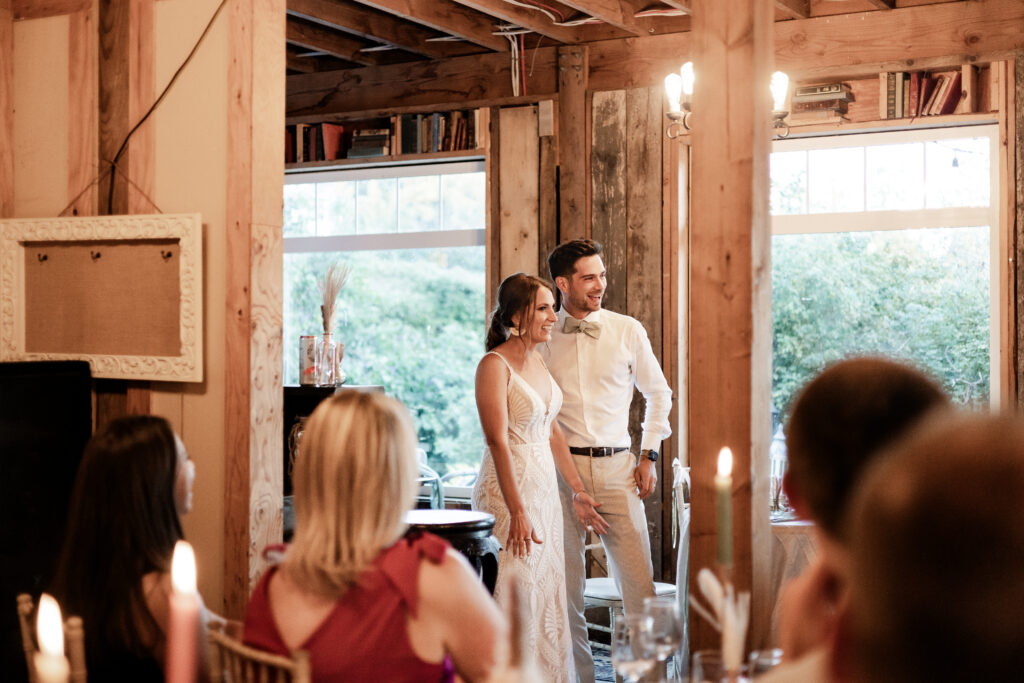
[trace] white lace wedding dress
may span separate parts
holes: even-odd
[[[562,514],[553,456],[550,447],[551,424],[561,407],[562,393],[550,375],[551,397],[547,405],[530,385],[509,366],[510,375],[507,390],[508,436],[515,479],[528,516],[543,544],[532,544],[531,553],[527,558],[517,558],[503,548],[500,552],[495,598],[502,602],[509,581],[517,574],[522,577],[528,617],[525,651],[534,654],[536,666],[546,681],[576,681],[567,619]],[[509,534],[510,514],[501,492],[491,452],[486,448],[473,495],[473,507],[495,515],[494,535],[504,546]]]

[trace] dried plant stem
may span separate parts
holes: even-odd
[[[327,271],[317,280],[322,299],[321,310],[324,334],[332,333],[338,295],[345,285],[351,272],[351,265],[344,263],[336,262],[328,267]]]

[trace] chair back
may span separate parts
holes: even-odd
[[[64,623],[65,648],[70,666],[70,683],[87,683],[87,675],[84,642],[84,631],[82,619],[76,616],[70,616]],[[17,596],[17,609],[24,653],[30,683],[37,683],[38,678],[36,672],[34,655],[37,650],[33,632],[32,618],[35,612],[35,607],[31,595],[22,593]]]
[[[309,656],[306,651],[295,651],[290,658],[273,654],[252,648],[225,634],[215,631],[209,631],[208,638],[212,683],[310,683],[311,679]]]

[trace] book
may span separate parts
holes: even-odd
[[[904,108],[904,72],[896,72],[894,76],[895,85],[894,83],[894,99],[894,118],[900,118],[905,115]]]
[[[918,115],[922,73],[914,71],[910,75],[908,106],[908,115],[913,117]]]
[[[362,158],[384,156],[388,156],[390,153],[390,148],[387,144],[382,146],[374,147],[370,147],[350,148],[347,154],[347,158]]]
[[[392,131],[388,128],[363,128],[353,130],[353,137],[357,138],[379,136],[390,136]]]
[[[812,95],[794,96],[791,98],[791,102],[808,102],[835,99],[844,99],[847,101],[854,101],[854,93],[848,88],[846,88],[834,93],[824,93]]]
[[[295,126],[286,126],[285,131],[285,163],[295,163]]]
[[[833,111],[843,114],[847,113],[848,109],[848,101],[841,99],[834,99],[830,100],[825,100],[810,102],[795,102],[791,104],[791,113],[801,113],[826,110]]]
[[[919,99],[918,114],[920,116],[926,115],[927,110],[938,79],[927,74],[922,74]]]
[[[344,125],[323,122],[321,126],[323,157],[324,160],[335,160],[339,158],[342,153],[342,137],[344,130]]]
[[[947,77],[943,75],[939,75],[934,78],[934,85],[921,113],[924,115],[931,115],[935,104],[935,101],[942,89]]]
[[[888,114],[886,105],[887,95],[887,88],[888,74],[885,72],[879,72],[879,111],[878,118],[881,120],[888,118]]]
[[[849,91],[848,87],[841,83],[823,84],[803,86],[795,88],[793,94],[793,98],[799,98],[807,96],[826,95],[833,97],[844,92],[844,90]]]
[[[838,124],[848,121],[845,117],[837,112],[830,110],[821,110],[817,111],[790,114],[786,119],[787,125],[794,126],[824,124],[834,123]]]
[[[932,104],[928,111],[928,115],[937,115],[940,109],[946,93],[948,91],[951,81],[951,76],[946,75],[942,75],[939,82],[936,87],[936,91],[933,95]]]
[[[296,141],[295,148],[295,162],[300,163],[308,160],[306,153],[308,142],[308,125],[299,123],[295,127],[295,137]]]
[[[897,117],[896,110],[896,77],[895,73],[890,72],[886,74],[887,78],[886,95],[886,119],[892,119]]]
[[[963,96],[963,92],[961,86],[962,76],[962,72],[955,72],[949,80],[949,87],[944,91],[941,101],[938,106],[938,115],[945,115],[953,113],[959,104]]]
[[[905,117],[910,116],[910,73],[904,73],[903,75],[902,114]]]
[[[404,114],[400,116],[399,124],[400,134],[400,145],[398,151],[402,154],[413,154],[419,152],[420,142],[420,127],[417,122],[423,115]]]

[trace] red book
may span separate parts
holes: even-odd
[[[920,85],[920,90],[918,114],[923,116],[927,114],[931,98],[935,90],[937,79],[931,76],[922,74]]]
[[[323,142],[324,160],[332,160],[342,158],[341,140],[344,129],[343,125],[324,122],[321,125],[321,131]]]
[[[922,76],[921,72],[914,72],[910,73],[910,84],[908,110],[908,116],[917,116],[919,111],[920,96],[920,92]]]

